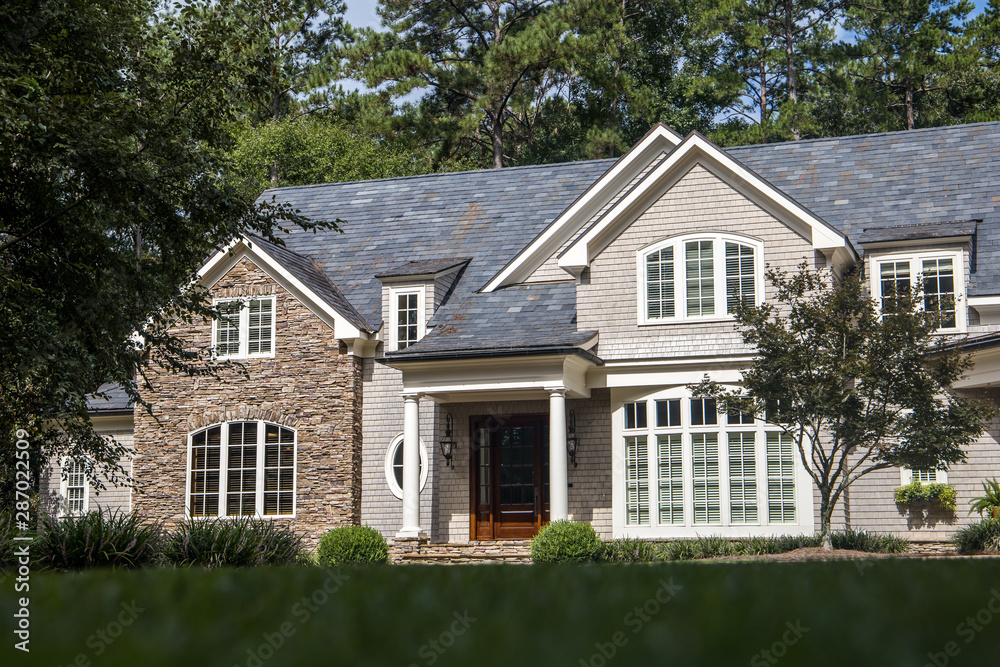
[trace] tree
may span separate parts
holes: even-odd
[[[247,70],[218,10],[190,3],[175,14],[159,14],[154,0],[11,0],[0,7],[0,325],[0,492],[13,499],[15,432],[27,431],[35,470],[50,456],[69,454],[84,463],[93,483],[99,485],[101,474],[116,480],[125,474],[118,464],[121,449],[93,433],[84,397],[108,380],[123,385],[133,401],[141,403],[141,360],[177,371],[212,372],[211,364],[189,351],[167,331],[176,318],[213,314],[204,293],[182,287],[209,252],[238,234],[254,233],[276,241],[274,227],[281,221],[313,228],[334,223],[313,223],[284,206],[244,199],[226,183],[231,124],[239,117],[238,90],[255,91],[262,73]]]
[[[527,142],[538,116],[539,105],[561,84],[560,75],[565,69],[568,28],[561,13],[554,11],[555,3],[545,0],[459,0],[443,3],[432,0],[382,0],[378,11],[390,32],[362,31],[359,40],[348,50],[354,68],[370,87],[385,85],[397,100],[422,87],[431,89],[408,119],[419,124],[424,137],[438,144],[443,157],[487,155],[494,168],[517,158],[520,146]]]
[[[974,55],[963,36],[962,25],[974,6],[968,0],[866,0],[852,5],[844,24],[844,28],[858,36],[855,43],[841,45],[849,59],[848,72],[867,90],[866,94],[876,107],[895,111],[901,122],[897,126],[884,129],[915,129],[918,125],[927,126],[949,123],[948,117],[941,118],[948,94],[961,78],[963,72],[975,66]]]
[[[724,410],[748,413],[780,427],[791,439],[820,496],[820,528],[825,548],[831,548],[830,534],[833,511],[847,488],[866,474],[894,466],[943,469],[966,458],[962,447],[974,442],[994,410],[977,401],[955,394],[950,387],[972,365],[969,357],[936,335],[946,304],[924,303],[919,293],[902,291],[886,302],[882,315],[866,292],[864,277],[858,270],[836,281],[827,272],[810,270],[805,263],[795,275],[769,269],[768,277],[776,290],[776,303],[742,304],[735,319],[745,343],[755,349],[756,358],[743,373],[742,387],[734,391],[707,380],[691,388],[698,395],[715,396]]]

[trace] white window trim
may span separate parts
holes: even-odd
[[[59,509],[58,516],[63,517],[72,516],[77,517],[85,515],[90,511],[89,503],[90,495],[90,489],[89,480],[85,473],[83,481],[83,503],[82,510],[78,513],[69,513],[68,508],[69,497],[68,499],[69,481],[65,471],[68,464],[75,460],[71,457],[65,457],[60,463],[60,497],[62,501]]]
[[[766,433],[781,430],[758,419],[753,425],[727,425],[727,415],[720,413],[717,425],[691,426],[690,418],[690,394],[684,386],[644,394],[647,390],[623,390],[613,396],[612,413],[613,454],[612,465],[612,525],[614,537],[659,538],[688,538],[708,536],[743,537],[812,534],[814,526],[813,485],[793,444],[796,523],[769,523],[768,518]],[[693,510],[693,477],[691,433],[715,432],[719,434],[719,467],[720,523],[695,525]],[[755,472],[757,479],[757,521],[752,523],[731,523],[728,432],[755,432]],[[658,524],[658,484],[656,446],[656,435],[681,432],[684,524]],[[627,525],[625,470],[625,436],[647,435],[650,525]],[[681,399],[681,427],[657,428],[655,424],[655,400]],[[624,407],[627,402],[646,401],[649,412],[646,429],[624,429]]]
[[[913,479],[913,472],[911,468],[905,467],[900,467],[900,474],[901,486],[906,486],[912,483]],[[936,478],[935,484],[939,483],[944,484],[948,483],[947,475],[948,477],[947,470],[937,469],[936,472]]]
[[[395,497],[401,500],[403,497],[403,491],[400,485],[396,481],[393,469],[393,461],[396,450],[403,445],[404,434],[400,433],[391,441],[386,453],[384,467],[385,476],[390,490]],[[422,492],[426,484],[428,475],[428,465],[426,447],[424,442],[421,438],[419,442],[420,470],[420,491]]]
[[[277,305],[275,295],[254,295],[245,297],[231,298],[219,298],[213,299],[213,307],[217,309],[221,303],[240,302],[239,329],[239,351],[235,354],[219,354],[216,348],[218,321],[217,317],[212,319],[211,343],[213,354],[218,359],[274,358],[277,345],[276,336]],[[271,350],[266,353],[249,353],[249,304],[250,300],[269,300],[271,304]]]
[[[421,340],[426,332],[425,287],[394,287],[389,289],[390,332],[389,330],[390,350],[394,351],[399,350],[398,329],[398,296],[416,294],[418,315],[417,324],[417,341]]]
[[[937,333],[944,334],[966,333],[968,325],[968,304],[966,296],[965,263],[965,254],[963,249],[942,251],[897,251],[870,255],[870,289],[877,308],[881,312],[882,295],[881,288],[881,273],[880,266],[882,262],[910,261],[911,287],[922,273],[922,264],[923,260],[944,259],[952,259],[955,270],[955,295],[956,327],[938,329]],[[923,309],[922,300],[918,307]]]
[[[754,287],[755,305],[763,303],[764,278],[763,242],[753,237],[729,233],[693,233],[670,237],[636,251],[636,277],[638,325],[643,326],[698,322],[715,322],[734,321],[734,316],[726,312],[725,242],[731,242],[751,246],[754,250],[755,272],[755,283]],[[707,316],[688,316],[687,311],[685,258],[684,245],[692,241],[713,241],[714,293],[715,313]],[[671,317],[649,318],[647,305],[646,256],[670,246],[674,248],[674,269],[675,315]]]
[[[257,424],[257,464],[255,468],[255,512],[253,519],[280,519],[295,518],[297,514],[298,490],[297,492],[299,443],[297,429],[264,420],[246,419],[215,423],[193,431],[187,435],[187,454],[184,505],[186,519],[207,520],[219,518],[247,518],[246,515],[226,515],[226,500],[228,477],[228,437],[229,425],[233,423],[246,423],[253,422]],[[293,462],[292,512],[288,514],[265,515],[263,511],[264,495],[264,464],[265,460],[264,445],[265,433],[263,425],[270,424],[292,431],[294,436]],[[214,516],[192,516],[190,506],[193,435],[217,426],[221,427],[220,437],[219,488],[219,503],[218,514]]]

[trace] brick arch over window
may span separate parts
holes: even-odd
[[[297,429],[299,424],[299,418],[294,415],[287,415],[277,409],[252,406],[240,405],[219,410],[210,411],[189,417],[187,424],[188,431],[194,431],[209,426],[226,422],[245,420],[259,420],[266,421],[290,428]]]

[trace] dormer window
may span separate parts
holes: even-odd
[[[393,337],[393,350],[403,350],[412,345],[423,337],[425,330],[425,326],[423,314],[424,306],[424,294],[422,289],[392,289],[390,293],[390,302],[392,306],[392,317],[391,330]]]
[[[639,324],[656,324],[687,320],[722,320],[731,318],[740,302],[759,303],[762,295],[762,244],[755,239],[720,234],[714,235],[683,236],[665,240],[639,251],[637,257],[639,272]]]
[[[213,348],[217,358],[274,357],[275,321],[275,298],[271,296],[228,300],[217,300],[214,305],[221,314],[213,323]]]
[[[874,258],[874,277],[872,284],[873,296],[883,313],[890,313],[896,308],[895,302],[899,294],[909,294],[917,283],[921,288],[920,304],[926,311],[940,313],[941,332],[959,332],[965,330],[966,323],[965,310],[958,305],[964,296],[964,284],[962,272],[962,252],[898,254]]]

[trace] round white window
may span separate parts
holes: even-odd
[[[399,434],[392,441],[387,451],[385,462],[385,473],[387,482],[391,491],[395,497],[402,499],[403,467],[403,434]],[[420,490],[422,491],[426,484],[428,470],[426,448],[422,438],[419,442],[420,470]]]

